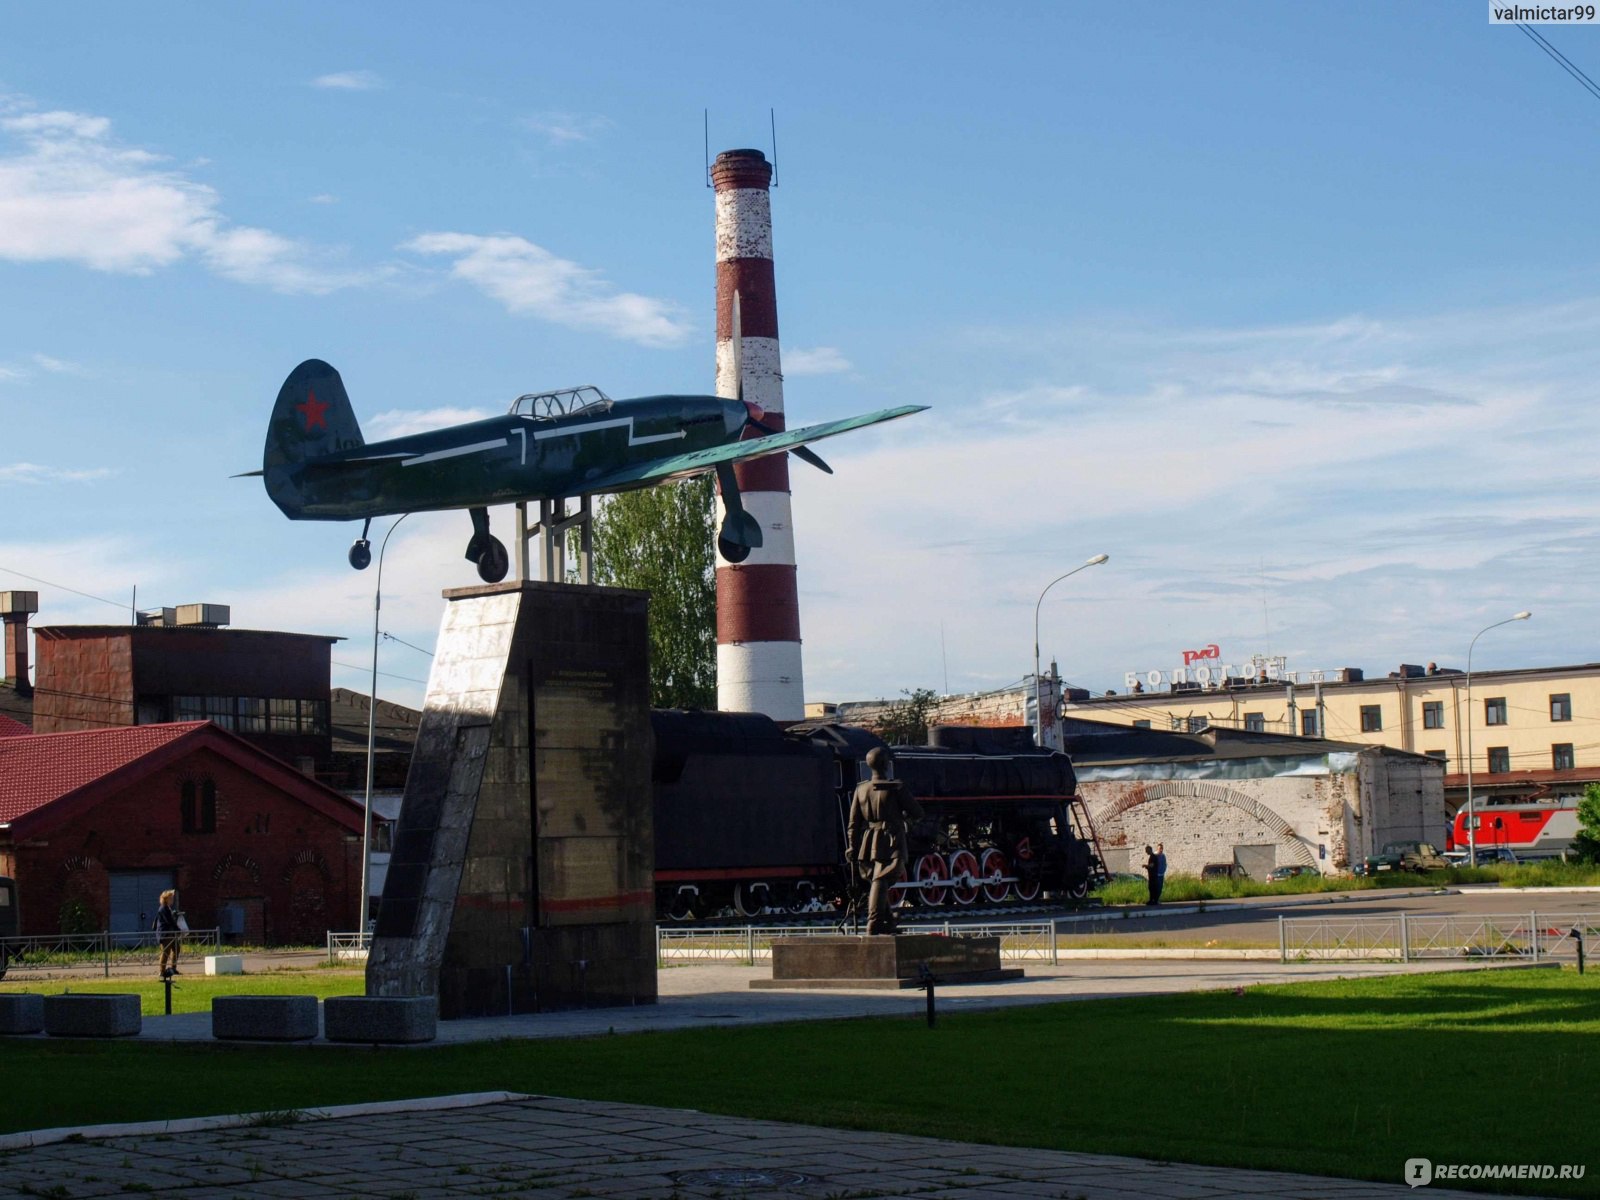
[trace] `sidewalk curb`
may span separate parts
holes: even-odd
[[[264,1124],[273,1113],[244,1113],[148,1122],[51,1128],[0,1135],[0,1153],[74,1140],[108,1139],[122,1137],[171,1135]],[[305,1122],[394,1113],[456,1109],[537,1098],[530,1094],[501,1091],[494,1091],[356,1104],[299,1110],[299,1120]]]

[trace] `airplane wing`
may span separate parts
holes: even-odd
[[[691,476],[713,469],[720,463],[740,461],[776,453],[852,430],[894,419],[925,410],[928,406],[906,405],[844,419],[641,463],[637,463],[587,482],[582,490],[592,493],[620,490],[672,478]]]

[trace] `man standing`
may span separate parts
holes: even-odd
[[[1159,902],[1160,883],[1158,879],[1156,854],[1153,848],[1147,844],[1144,848],[1146,856],[1144,867],[1147,878],[1147,905],[1153,905]]]
[[[906,859],[906,821],[922,819],[923,811],[904,783],[887,778],[890,759],[887,749],[875,746],[865,757],[873,778],[858,785],[854,792],[848,824],[846,867],[869,886],[868,934],[893,934],[892,888],[902,874]]]
[[[1167,859],[1164,853],[1164,843],[1157,843],[1154,856],[1155,864],[1155,873],[1152,894],[1152,903],[1159,904],[1164,885],[1165,876],[1167,871]]]

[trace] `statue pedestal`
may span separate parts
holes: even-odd
[[[654,878],[646,593],[543,583],[507,583],[450,590],[367,968],[368,997],[436,997],[442,1019],[655,1002]]]
[[[999,937],[961,937],[909,934],[781,938],[773,940],[773,978],[750,982],[751,989],[805,988],[832,989],[862,988],[889,989],[923,987],[923,966],[934,976],[938,985],[1001,981],[1024,977],[1022,968],[1001,968]]]

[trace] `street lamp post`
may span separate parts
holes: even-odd
[[[1471,728],[1473,711],[1471,693],[1472,656],[1477,639],[1490,630],[1506,624],[1529,619],[1532,613],[1524,610],[1509,618],[1492,624],[1479,631],[1469,645],[1465,680],[1466,694],[1466,713],[1465,724],[1467,755],[1467,824],[1469,856],[1467,865],[1476,867],[1476,849],[1473,781],[1474,757]]]
[[[1040,610],[1045,594],[1058,583],[1086,568],[1108,562],[1109,555],[1101,553],[1087,560],[1078,566],[1053,580],[1043,589],[1036,604],[1034,638],[1034,680],[1036,730],[1042,733],[1043,728],[1040,677],[1040,649],[1039,624]]]
[[[364,819],[362,843],[362,863],[357,932],[364,935],[367,929],[370,895],[371,836],[375,749],[375,725],[377,698],[378,651],[380,638],[381,589],[384,556],[389,538],[397,527],[409,514],[402,514],[386,532],[380,547],[374,597],[374,625],[365,788]]]

